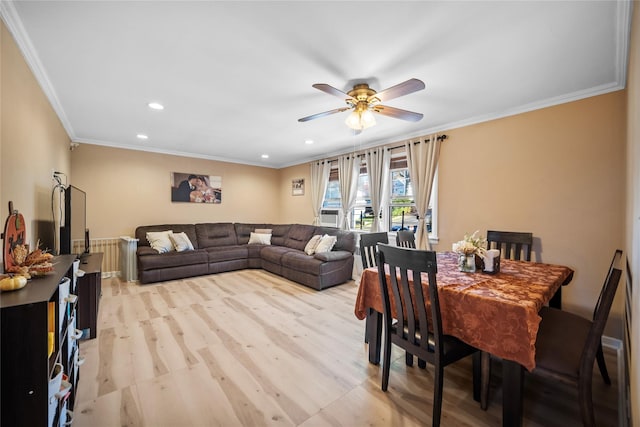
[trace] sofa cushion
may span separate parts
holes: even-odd
[[[257,224],[239,223],[235,223],[234,226],[236,231],[237,243],[240,244],[247,244],[249,240],[251,232],[256,232],[256,230],[265,229],[271,229],[271,226],[266,224]]]
[[[250,245],[256,244],[269,245],[271,244],[271,234],[263,234],[252,232],[251,231],[250,236],[248,243]]]
[[[198,241],[198,246],[201,248],[207,248],[224,246],[237,245],[237,241],[235,229],[233,223],[203,223],[194,225]]]
[[[206,251],[202,250],[198,250],[179,252],[172,252],[161,254],[140,255],[142,251],[138,250],[138,269],[143,270],[161,269],[198,264],[206,264],[208,261],[208,256]]]
[[[146,233],[146,239],[151,247],[159,253],[164,253],[173,251],[174,247],[169,235],[173,235],[173,230],[168,230],[164,231],[150,231]]]
[[[150,246],[145,234],[150,231],[152,232],[172,230],[175,233],[185,232],[192,243],[195,249],[198,249],[195,228],[195,224],[165,224],[159,225],[140,226],[136,228],[135,234],[135,238],[138,239],[138,247],[145,246]]]
[[[333,248],[335,245],[337,241],[337,237],[335,236],[330,236],[326,234],[321,238],[321,239],[317,246],[316,245],[315,253],[321,253],[330,252]]]
[[[275,225],[270,225],[263,228],[272,228],[272,235],[271,244],[279,246],[287,246],[285,243],[288,234],[291,227],[291,225],[279,225],[281,224]]]
[[[320,235],[314,235],[308,242],[305,246],[304,251],[307,255],[312,255],[316,252],[316,248],[322,238],[322,236]]]
[[[335,236],[337,237],[337,241],[333,249],[335,251],[342,251],[342,250],[350,252],[353,254],[355,252],[356,244],[356,233],[350,231],[346,231],[335,227],[317,227],[315,233],[316,234]]]
[[[265,246],[261,249],[260,253],[260,257],[264,260],[270,262],[274,264],[281,264],[281,260],[283,255],[289,252],[296,251],[292,249],[284,246],[275,246]]]
[[[285,246],[292,248],[297,250],[304,251],[306,245],[312,237],[314,233],[316,227],[314,226],[298,224],[294,224],[290,226],[289,232],[285,241]]]
[[[228,261],[248,258],[248,247],[245,245],[234,245],[232,246],[206,248],[209,259],[209,263]]]
[[[307,255],[303,252],[295,251],[291,251],[284,254],[281,259],[282,265],[289,269],[303,272],[314,275],[320,275],[321,265],[325,262],[312,256]]]
[[[347,251],[327,251],[329,252],[318,253],[314,254],[313,257],[324,262],[339,261],[354,257],[352,256],[354,255]]]
[[[181,252],[187,250],[193,250],[194,248],[192,243],[184,231],[180,233],[171,233],[169,236],[174,248],[177,252]]]

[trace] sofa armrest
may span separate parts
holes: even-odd
[[[353,256],[352,252],[346,251],[330,251],[328,252],[317,253],[313,256],[317,259],[324,261],[336,261],[348,259],[348,258]]]
[[[154,255],[158,255],[158,251],[148,246],[142,246],[137,248],[137,256]]]

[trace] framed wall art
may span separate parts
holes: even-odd
[[[305,179],[301,178],[300,179],[296,179],[292,180],[292,195],[295,196],[299,196],[304,195],[304,180]]]
[[[171,202],[204,203],[220,204],[222,200],[222,178],[219,176],[210,176],[193,173],[189,173],[173,172],[171,176]]]

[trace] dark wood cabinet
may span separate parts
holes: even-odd
[[[0,424],[4,426],[40,426],[61,425],[67,422],[66,410],[72,410],[78,379],[78,335],[75,326],[75,313],[77,305],[74,268],[75,255],[63,255],[54,258],[55,270],[44,277],[31,279],[23,289],[0,293],[0,343],[1,347],[0,367],[1,399]],[[60,387],[49,392],[51,378],[63,379],[68,390],[56,398],[53,392],[60,392]],[[55,375],[60,370],[63,374]]]
[[[83,256],[79,267],[80,270],[84,271],[84,276],[78,278],[78,295],[79,299],[78,316],[78,323],[77,328],[83,331],[83,338],[95,338],[97,335],[97,319],[101,294],[101,269],[103,257],[103,253],[91,253]]]

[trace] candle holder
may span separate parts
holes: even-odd
[[[459,271],[472,273],[476,271],[476,261],[475,254],[458,254],[458,263]]]

